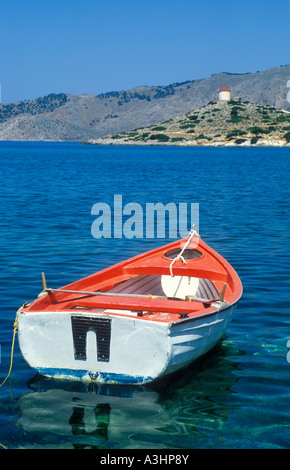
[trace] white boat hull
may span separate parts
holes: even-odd
[[[101,383],[145,384],[172,373],[188,365],[214,347],[224,334],[230,322],[235,306],[229,306],[209,314],[176,322],[149,321],[133,316],[117,315],[101,312],[74,312],[69,311],[55,312],[18,312],[18,335],[20,348],[24,358],[31,367],[44,376],[73,380],[94,381]]]

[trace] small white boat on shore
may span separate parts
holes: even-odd
[[[194,231],[189,237],[122,262],[60,289],[48,289],[44,280],[44,291],[31,304],[23,306],[17,313],[18,335],[20,349],[26,362],[41,375],[62,379],[128,384],[145,384],[166,376],[188,365],[214,347],[224,334],[230,322],[234,310],[242,294],[242,285],[237,273],[224,259],[201,240]]]

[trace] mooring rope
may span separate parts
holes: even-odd
[[[8,374],[4,380],[0,385],[1,388],[10,376],[12,368],[13,361],[14,347],[15,342],[15,338],[17,331],[17,313],[16,316],[14,323],[13,330],[13,337],[12,342],[11,353],[10,366]]]
[[[187,264],[183,256],[182,256],[186,248],[187,248],[191,241],[194,236],[196,236],[200,238],[200,236],[194,228],[189,232],[189,237],[186,243],[179,254],[175,257],[170,265],[170,273],[171,277],[175,277],[173,275],[172,269],[173,265],[176,261],[181,260],[183,264]]]

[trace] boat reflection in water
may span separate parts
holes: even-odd
[[[33,393],[26,393],[18,399],[18,404],[22,414],[17,424],[21,426],[26,433],[32,433],[43,445],[46,439],[48,447],[51,433],[59,435],[67,443],[70,437],[72,447],[113,447],[119,446],[120,438],[124,443],[130,434],[140,432],[140,420],[145,418],[149,423],[163,408],[157,403],[158,393],[141,387],[110,385],[99,385],[95,383],[60,381],[37,376],[29,384],[29,388],[33,389]]]
[[[23,430],[25,437],[24,447],[59,448],[98,448],[102,449],[149,448],[163,449],[182,448],[193,448],[214,432],[221,433],[230,413],[233,408],[231,388],[239,378],[233,372],[237,365],[223,357],[226,349],[229,354],[232,348],[228,345],[225,347],[218,345],[215,350],[187,369],[174,375],[170,380],[165,381],[157,386],[132,386],[103,384],[56,380],[37,375],[28,384],[31,391],[18,398],[20,417],[16,425]],[[218,389],[216,387],[216,376],[219,376]]]

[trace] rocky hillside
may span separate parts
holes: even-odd
[[[224,86],[230,89],[232,97],[239,97],[244,101],[248,101],[256,104],[272,106],[276,108],[290,109],[290,104],[286,98],[290,90],[287,86],[290,76],[290,66],[281,66],[264,71],[253,73],[240,74],[222,73],[203,79],[176,83],[166,86],[142,86],[126,91],[115,91],[99,95],[85,94],[78,96],[63,93],[50,95],[32,100],[9,104],[0,104],[0,140],[37,141],[83,141],[97,138],[159,123],[187,113],[204,106],[209,102],[217,99],[219,89]]]
[[[214,101],[199,109],[167,121],[160,124],[110,136],[96,140],[90,140],[91,144],[130,145],[178,145],[195,146],[206,145],[223,146],[238,145],[247,146],[251,145],[270,146],[290,146],[290,112],[277,109],[271,106],[261,106],[238,100],[232,100],[228,102]]]

